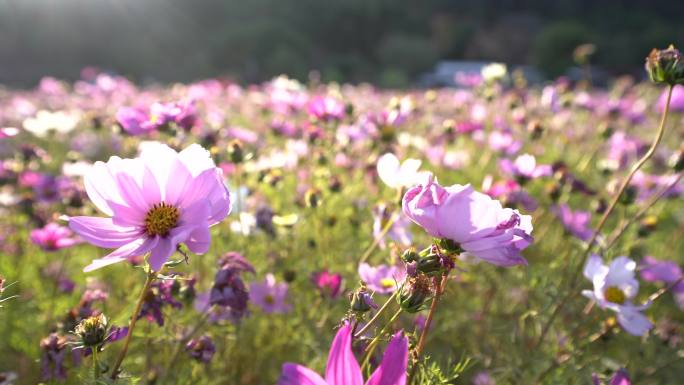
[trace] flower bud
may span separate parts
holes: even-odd
[[[86,347],[96,347],[104,343],[107,337],[108,323],[107,318],[102,314],[90,317],[81,321],[75,328],[74,332],[80,339],[82,345]]]
[[[305,196],[305,202],[307,207],[311,208],[315,208],[319,206],[322,200],[321,197],[320,191],[314,188],[311,188],[306,191]]]
[[[350,294],[351,308],[352,312],[363,313],[368,311],[372,308],[377,310],[378,306],[373,300],[370,294],[366,288],[363,286]]]
[[[658,223],[658,219],[655,215],[651,215],[644,218],[640,221],[639,227],[637,232],[639,237],[646,237],[650,234],[656,229]]]
[[[531,139],[534,140],[539,139],[543,133],[543,127],[539,121],[535,120],[529,122],[527,126],[527,130],[530,135]]]
[[[624,205],[630,205],[635,202],[637,195],[637,188],[634,186],[627,186],[627,187],[624,192],[619,198],[619,202]]]
[[[200,362],[206,363],[210,362],[216,351],[216,348],[213,342],[209,336],[205,335],[197,339],[192,339],[187,343],[185,348],[189,355],[196,360]]]
[[[406,263],[410,263],[419,260],[420,256],[416,251],[415,248],[407,248],[402,254],[401,259]]]
[[[670,167],[676,172],[680,172],[684,171],[684,145],[681,146],[679,150],[674,153],[670,159],[669,162]]]
[[[407,282],[402,287],[398,297],[398,302],[403,309],[409,313],[414,313],[423,310],[425,301],[432,295],[431,279],[425,275],[419,274],[415,277],[409,278]]]
[[[655,83],[662,83],[670,85],[684,84],[684,61],[681,52],[672,45],[663,50],[655,49],[652,50],[646,60],[645,67],[650,79]]]
[[[245,154],[244,153],[244,145],[240,140],[236,139],[231,141],[228,145],[227,151],[231,162],[236,163],[241,163],[244,159]]]
[[[459,254],[463,252],[459,244],[452,240],[447,238],[442,238],[437,241],[437,246],[438,244],[439,248],[446,252],[450,254]]]

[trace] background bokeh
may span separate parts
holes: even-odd
[[[34,86],[43,75],[75,80],[84,66],[95,66],[125,75],[139,82],[160,81],[186,81],[221,76],[247,83],[265,80],[282,73],[304,80],[312,70],[319,70],[324,81],[333,80],[354,82],[369,81],[380,85],[398,87],[415,84],[419,74],[430,71],[438,60],[492,60],[515,64],[533,65],[549,78],[563,74],[573,65],[572,51],[578,44],[590,42],[598,47],[593,63],[608,74],[642,74],[643,57],[651,48],[684,41],[684,2],[668,0],[557,1],[541,0],[249,0],[2,0],[0,4],[0,82],[16,86]]]

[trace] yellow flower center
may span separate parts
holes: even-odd
[[[152,206],[152,207],[147,213],[144,221],[146,233],[150,236],[167,236],[172,228],[177,226],[180,215],[179,210],[175,207],[162,202]]]
[[[394,286],[395,282],[393,279],[387,278],[385,278],[380,281],[380,285],[384,288],[390,288]]]
[[[606,288],[604,292],[604,295],[605,299],[611,302],[618,304],[624,304],[625,300],[626,300],[626,296],[622,290],[617,287],[613,286],[609,286],[611,287]]]
[[[275,300],[273,296],[269,294],[264,297],[264,301],[268,304],[271,305],[275,303]]]

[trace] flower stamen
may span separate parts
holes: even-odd
[[[175,228],[177,226],[180,215],[179,210],[175,207],[164,202],[162,202],[152,206],[152,208],[148,211],[144,220],[145,232],[150,236],[160,236],[164,237],[168,235],[171,229]]]

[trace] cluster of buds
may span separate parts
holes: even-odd
[[[663,83],[673,86],[679,84],[684,84],[684,61],[681,52],[672,45],[663,50],[655,49],[652,50],[646,60],[645,67],[650,79],[655,83]]]
[[[415,276],[418,274],[423,274],[429,276],[442,276],[455,267],[455,259],[462,251],[459,245],[452,240],[444,239],[440,239],[430,246],[417,253],[413,248],[406,249],[400,258],[407,264],[407,272],[409,276]]]
[[[155,322],[160,326],[164,326],[164,319],[162,309],[165,305],[169,305],[173,308],[178,309],[182,307],[182,303],[177,300],[174,296],[174,291],[175,279],[168,279],[166,280],[154,282],[146,293],[140,313],[138,315],[138,319],[145,317],[149,322]]]

